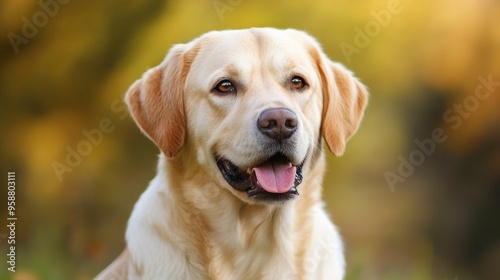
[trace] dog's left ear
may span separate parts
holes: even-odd
[[[173,157],[178,154],[184,143],[186,135],[186,119],[184,110],[183,95],[184,82],[191,63],[196,53],[196,49],[192,48],[188,45],[179,44],[174,46],[169,52],[164,61],[159,65],[147,71],[142,78],[136,81],[129,89],[125,96],[125,100],[134,119],[143,132],[154,142],[167,157]]]
[[[346,143],[351,136],[355,133],[358,128],[364,113],[368,98],[368,93],[364,85],[357,80],[350,71],[348,71],[342,64],[332,62],[323,54],[321,54],[322,58],[320,64],[319,69],[322,81],[323,91],[323,97],[322,134],[330,151],[337,156],[341,156],[345,150]]]

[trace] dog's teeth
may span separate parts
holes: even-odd
[[[292,187],[289,192],[293,194],[299,195],[298,191],[297,191],[296,187]]]

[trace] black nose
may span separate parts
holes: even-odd
[[[285,139],[290,138],[297,128],[298,122],[297,117],[295,113],[288,109],[282,108],[271,108],[263,111],[259,116],[257,124],[259,131],[267,136],[280,142]]]

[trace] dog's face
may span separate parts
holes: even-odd
[[[343,153],[347,139],[357,130],[366,102],[367,94],[363,86],[352,77],[343,67],[328,60],[313,38],[300,31],[260,28],[244,30],[236,30],[208,33],[188,44],[173,47],[162,64],[150,70],[130,88],[126,98],[133,116],[141,128],[159,147],[166,156],[173,157],[190,154],[197,166],[203,168],[220,187],[225,188],[244,201],[251,203],[265,203],[290,200],[299,195],[298,188],[303,178],[303,166],[321,146],[323,136],[332,152],[338,155]]]

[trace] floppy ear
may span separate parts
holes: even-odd
[[[322,134],[330,151],[337,156],[341,156],[344,153],[347,140],[356,132],[362,118],[367,103],[368,93],[365,87],[341,64],[332,62],[323,54],[320,65],[320,73],[323,85],[323,103]]]
[[[143,132],[157,145],[166,156],[171,157],[175,156],[180,150],[184,143],[186,135],[186,121],[183,102],[183,93],[184,81],[194,56],[193,52],[189,52],[186,45],[175,45],[169,52],[164,61],[159,65],[149,70],[138,80],[131,86],[125,96],[125,100],[134,119]]]

